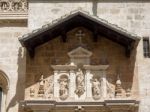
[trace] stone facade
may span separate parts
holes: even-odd
[[[21,112],[25,111],[21,104],[22,101],[27,100],[33,100],[37,99],[42,101],[46,99],[38,96],[40,82],[43,81],[46,83],[46,81],[50,81],[50,84],[53,84],[53,80],[54,70],[51,65],[59,64],[60,65],[65,65],[70,64],[70,59],[67,53],[76,48],[80,40],[76,38],[75,33],[80,29],[84,30],[85,36],[82,40],[82,43],[86,45],[86,49],[92,52],[91,61],[90,65],[95,65],[100,64],[102,60],[106,57],[109,67],[107,71],[107,77],[109,82],[112,83],[112,87],[115,91],[116,84],[118,88],[120,88],[120,83],[116,83],[117,79],[117,74],[119,70],[120,76],[121,86],[123,89],[123,95],[122,100],[126,95],[127,93],[131,94],[132,98],[140,101],[139,108],[134,112],[149,112],[150,108],[150,85],[149,81],[150,77],[150,72],[149,67],[150,65],[149,58],[143,58],[143,50],[142,37],[149,37],[150,33],[149,11],[150,7],[150,2],[145,0],[146,1],[134,0],[136,1],[109,0],[104,1],[92,0],[75,1],[45,0],[31,0],[27,3],[23,1],[16,0],[16,3],[22,4],[19,9],[8,8],[12,10],[8,10],[7,11],[8,7],[3,7],[12,4],[9,0],[0,0],[0,45],[1,47],[0,54],[0,74],[1,75],[0,79],[5,86],[1,86],[5,89],[5,97],[7,97],[3,99],[7,102],[3,104],[2,112]],[[131,54],[130,58],[126,58],[124,48],[118,44],[111,41],[104,37],[99,38],[97,42],[94,43],[91,38],[92,36],[91,32],[87,29],[82,27],[76,28],[72,30],[67,33],[68,38],[66,43],[63,43],[60,37],[56,37],[56,38],[40,46],[35,49],[35,57],[31,58],[25,48],[21,46],[20,41],[19,43],[18,38],[31,31],[40,27],[45,24],[47,24],[54,20],[59,18],[64,15],[78,9],[81,9],[101,18],[119,26],[123,28],[132,33],[136,34],[141,37],[140,42],[135,46]],[[80,106],[74,111],[84,111]],[[39,93],[42,94],[42,85]],[[50,88],[48,82],[46,87]],[[48,100],[49,99],[54,96],[49,96]]]

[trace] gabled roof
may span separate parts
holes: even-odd
[[[75,11],[74,11],[67,15],[65,15],[60,18],[56,20],[52,21],[52,23],[47,24],[38,29],[35,30],[30,33],[27,34],[20,38],[19,39],[19,40],[23,46],[27,48],[27,49],[31,54],[32,56],[34,53],[34,49],[38,46],[53,39],[53,38],[57,37],[61,35],[63,41],[66,42],[67,37],[66,34],[69,31],[77,27],[81,27],[81,26],[86,28],[93,32],[93,40],[96,41],[97,41],[98,35],[100,35],[104,36],[109,39],[125,47],[126,49],[127,50],[131,49],[132,45],[135,41],[140,39],[139,37],[131,33],[130,33],[123,29],[113,24],[111,24],[104,20],[99,18],[96,16],[90,15],[89,13],[79,10]],[[129,52],[131,52],[130,51],[126,51]]]

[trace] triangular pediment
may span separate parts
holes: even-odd
[[[86,49],[82,47],[79,47],[75,49],[68,53],[68,54],[70,58],[77,57],[90,57],[92,54],[92,52],[91,52]]]
[[[38,46],[43,44],[55,38],[60,36],[61,37],[63,42],[66,42],[67,38],[67,32],[77,27],[83,27],[89,30],[93,33],[93,41],[97,41],[99,37],[98,35],[101,35],[121,45],[125,48],[126,52],[127,55],[131,55],[130,54],[132,47],[136,40],[138,41],[140,38],[137,36],[128,32],[125,30],[121,28],[116,25],[111,24],[104,20],[99,18],[96,16],[91,15],[88,13],[78,10],[80,11],[71,12],[70,14],[63,16],[60,18],[56,20],[52,21],[52,23],[47,24],[36,30],[35,30],[30,33],[23,36],[24,37],[19,38],[19,40],[24,47],[26,47],[32,57],[34,54],[34,49]]]

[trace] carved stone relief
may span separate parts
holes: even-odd
[[[0,3],[0,12],[22,12],[27,11],[27,0],[1,0]]]
[[[38,83],[39,84],[36,84],[29,88],[30,96],[31,99],[40,99],[38,98],[43,99],[52,99],[53,97],[53,77],[49,77],[48,79],[44,79],[43,75],[41,75],[39,80]]]
[[[45,81],[43,77],[43,76],[42,74],[39,82],[39,86],[38,95],[39,97],[43,97],[45,92],[45,87],[44,89]]]
[[[68,98],[69,94],[69,81],[68,76],[64,75],[62,75],[59,80],[58,80],[60,85],[59,90],[59,95],[61,100],[64,100]]]
[[[35,89],[34,88],[30,88],[30,97],[32,97],[32,99],[35,95]]]
[[[91,80],[92,86],[92,95],[95,100],[96,100],[100,99],[101,95],[101,91],[102,93],[101,89],[101,85],[100,81],[96,78],[95,78]]]
[[[66,65],[54,65],[50,66],[54,69],[54,74],[49,77],[45,79],[43,75],[39,78],[38,84],[36,84],[35,90],[33,86],[30,89],[30,98],[34,98],[58,100],[58,101],[63,100],[68,100],[72,99],[77,101],[86,100],[86,99],[90,101],[100,100],[111,99],[117,98],[122,96],[122,90],[121,81],[119,77],[117,78],[116,85],[106,77],[107,73],[107,68],[108,70],[109,65],[91,65],[86,63],[82,63],[82,66],[77,65],[80,63],[75,63],[76,60],[71,60],[70,64]],[[88,55],[88,62],[90,62],[90,58],[89,57],[93,54],[89,51],[83,48],[79,47],[72,51],[67,54],[71,57],[71,58],[77,56],[76,59],[80,58]],[[126,97],[130,97],[132,92],[128,89],[125,94]],[[83,51],[85,52],[80,52]]]
[[[9,9],[9,3],[5,1],[1,2],[1,3],[0,7],[1,5],[1,10],[6,11]]]
[[[130,97],[131,95],[131,89],[129,87],[126,91],[126,97]]]
[[[115,92],[115,97],[118,98],[122,97],[122,88],[121,84],[122,84],[120,79],[119,75],[118,75],[116,83]]]
[[[76,74],[76,88],[75,92],[79,97],[84,94],[85,90],[85,80],[84,75],[81,69],[78,69],[78,70]]]
[[[53,85],[54,87],[53,82],[53,78],[50,78],[46,80],[46,87],[45,85],[46,90],[45,88],[44,98],[51,99],[53,98]]]
[[[115,91],[112,84],[107,81],[106,83],[107,87],[107,95],[108,99],[110,99],[114,98],[115,94]]]

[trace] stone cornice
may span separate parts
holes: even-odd
[[[77,69],[77,66],[75,65],[52,65],[51,67],[55,70],[73,70]]]
[[[51,110],[51,111],[56,109],[65,108],[65,110],[74,109],[78,107],[79,106],[83,107],[86,111],[86,108],[92,107],[90,109],[94,110],[101,109],[105,110],[105,111],[109,110],[114,111],[125,110],[129,111],[129,110],[133,111],[132,110],[138,107],[139,103],[139,101],[135,100],[105,100],[101,102],[59,102],[47,100],[25,100],[27,101],[22,101],[21,103],[22,107],[26,110],[33,110],[33,111],[37,110],[44,111],[42,110],[47,111]],[[93,107],[95,108],[92,108]]]
[[[83,67],[84,69],[93,70],[105,70],[110,66],[108,65],[84,65]]]

